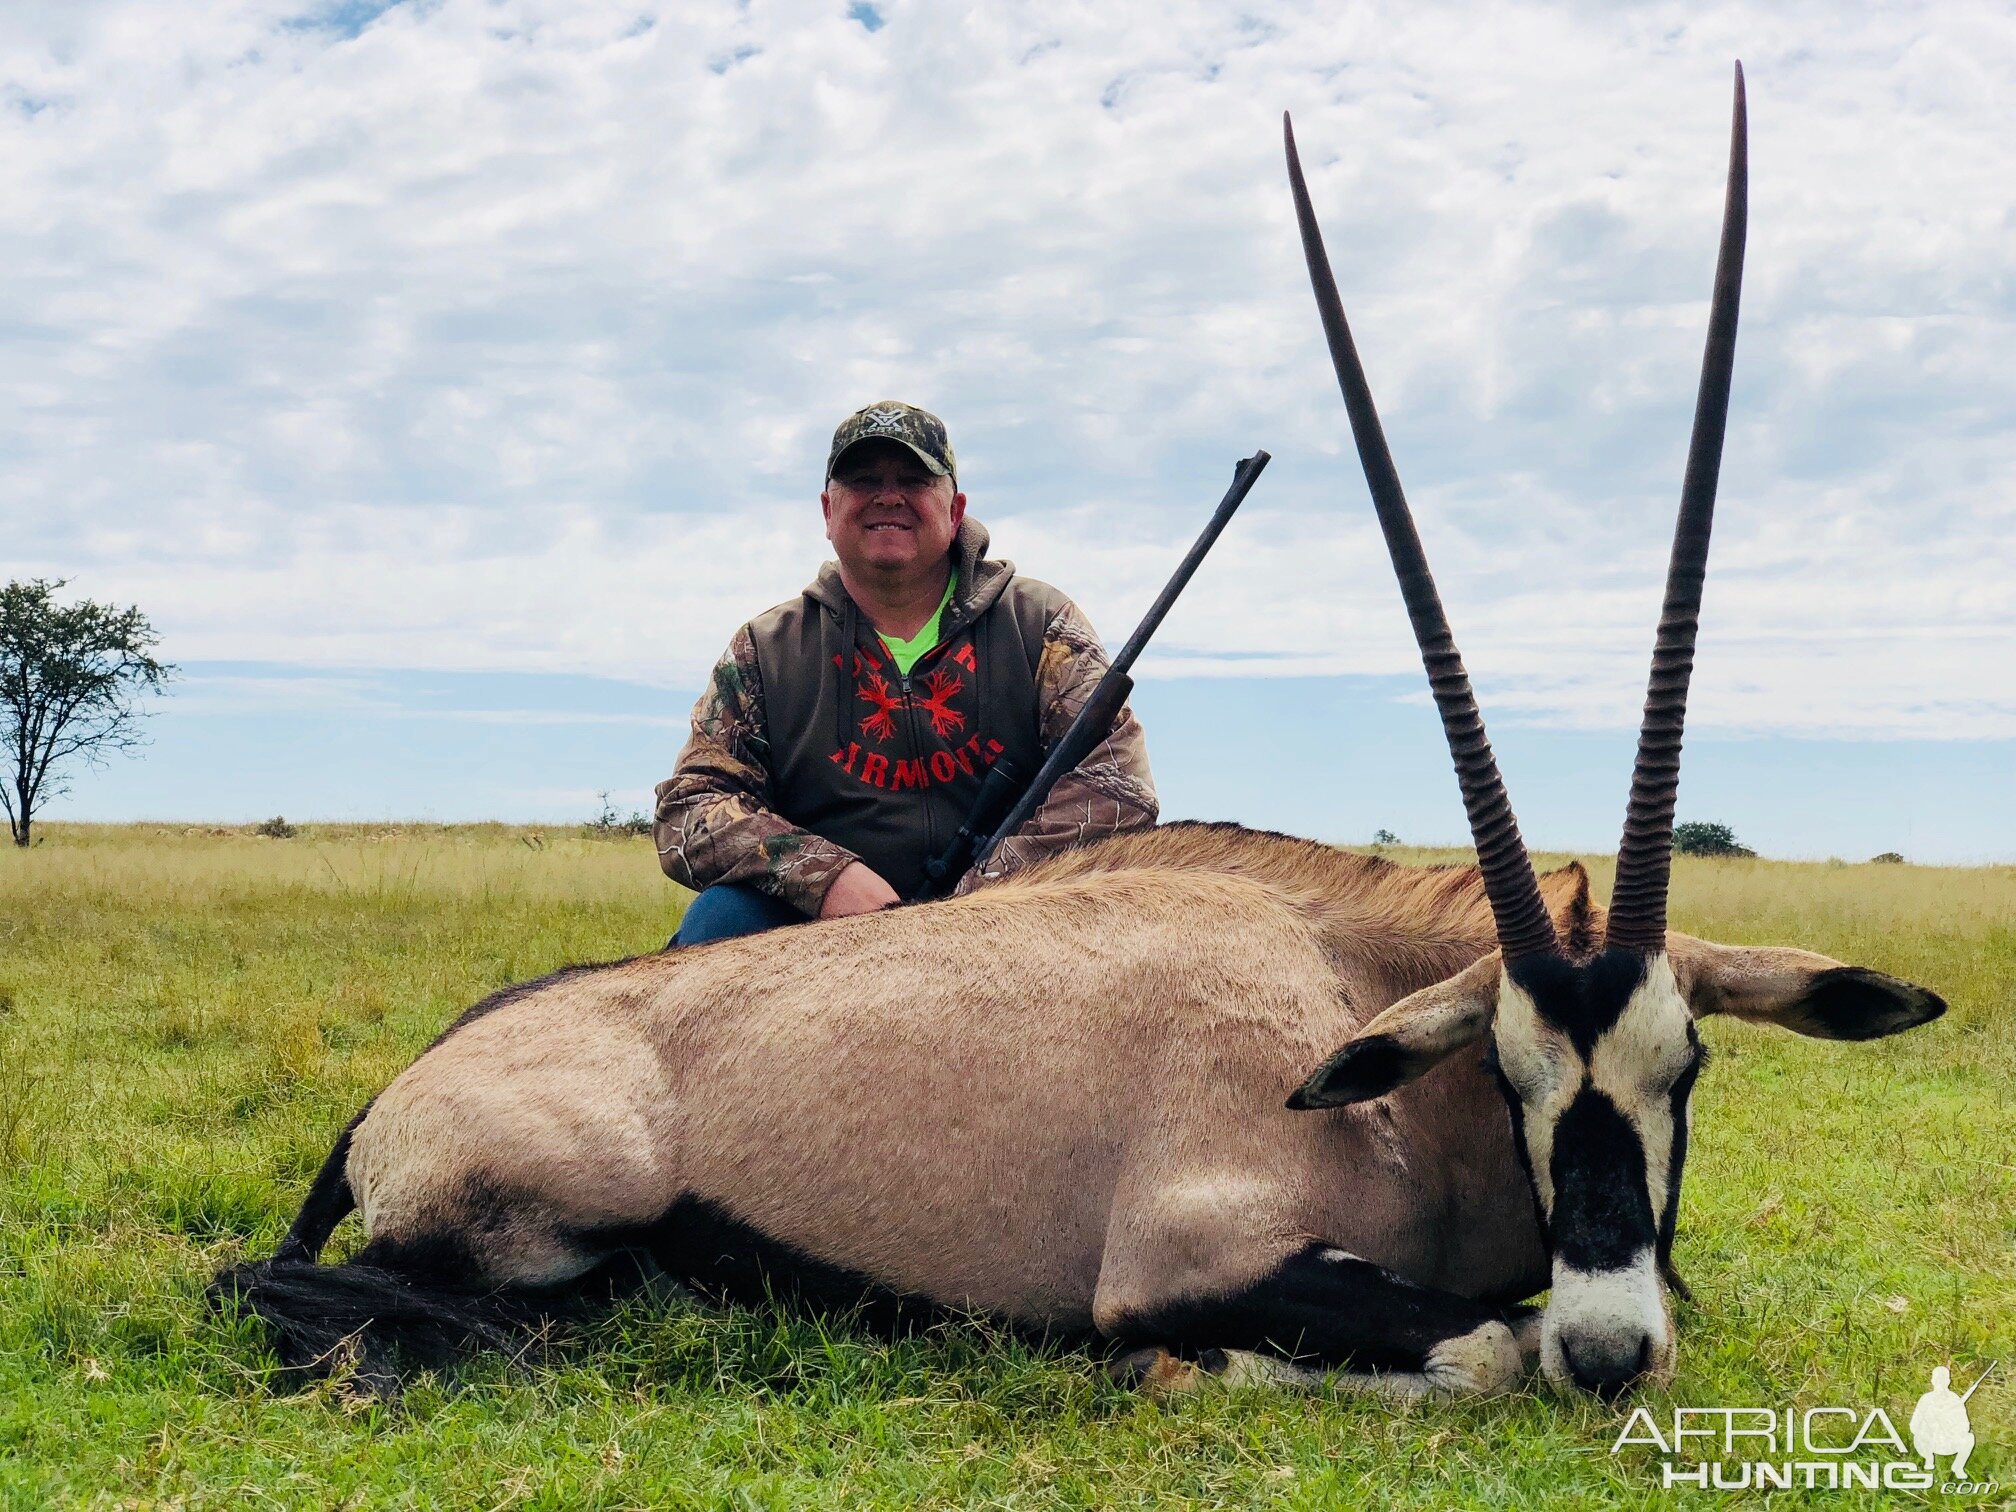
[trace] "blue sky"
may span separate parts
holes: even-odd
[[[668,767],[700,676],[738,621],[795,591],[818,565],[817,477],[832,424],[864,401],[905,396],[946,416],[973,506],[1006,556],[1070,592],[1119,641],[1201,522],[1236,457],[1264,445],[1277,460],[1142,667],[1139,701],[1170,812],[1235,817],[1332,838],[1458,839],[1462,823],[1321,346],[1280,169],[1279,112],[1288,108],[1396,456],[1532,838],[1596,847],[1614,838],[1691,409],[1719,207],[1731,59],[1745,59],[1752,101],[1752,235],[1733,409],[1680,806],[1778,854],[2016,860],[2016,293],[2010,279],[2016,20],[2000,5],[1889,6],[1015,5],[404,3],[86,3],[0,10],[0,258],[0,576],[66,576],[76,592],[146,607],[185,670],[142,757],[83,774],[51,816],[243,819],[287,815],[577,818],[603,787],[636,804]]]

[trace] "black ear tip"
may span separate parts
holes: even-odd
[[[1948,1004],[1937,994],[1913,984],[1897,983],[1893,989],[1897,1005],[1897,1020],[1891,1033],[1902,1032],[1925,1025],[1941,1017],[1947,1012]]]
[[[1363,1102],[1385,1095],[1425,1066],[1412,1063],[1391,1034],[1373,1033],[1347,1043],[1292,1094],[1286,1106],[1297,1111],[1327,1109]]]
[[[1833,1037],[1858,1040],[1884,1037],[1921,1026],[1942,1016],[1949,1007],[1943,998],[1929,989],[1883,973],[1856,966],[1826,972],[1816,979],[1809,1001],[1830,1026]]]
[[[1896,1001],[1912,1024],[1930,1022],[1947,1012],[1948,1005],[1942,997],[1928,988],[1884,973],[1868,971],[1861,974],[1864,981],[1883,990]]]

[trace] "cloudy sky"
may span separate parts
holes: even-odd
[[[1319,337],[1280,163],[1280,112],[1290,110],[1373,386],[1528,830],[1539,844],[1613,843],[1686,441],[1719,217],[1732,59],[1744,59],[1752,98],[1752,229],[1735,395],[1680,805],[1780,854],[2016,860],[2016,135],[2016,18],[2003,4],[1541,5],[729,3],[17,1],[0,9],[0,576],[64,576],[74,592],[143,606],[183,671],[143,757],[82,775],[54,817],[580,816],[604,787],[630,808],[669,770],[698,681],[737,622],[801,587],[823,555],[815,498],[830,428],[860,403],[902,396],[944,415],[996,550],[1076,596],[1115,643],[1143,609],[1243,455],[1264,445],[1277,461],[1141,667],[1140,705],[1170,812],[1248,818],[1333,838],[1457,839],[1463,825]]]

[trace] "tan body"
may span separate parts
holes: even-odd
[[[1516,1299],[1546,1286],[1546,1258],[1503,1102],[1475,1057],[1454,1057],[1388,1100],[1312,1115],[1282,1106],[1310,1069],[1396,999],[1449,976],[1489,952],[1491,923],[1474,871],[1413,872],[1303,841],[1227,828],[1181,826],[1111,841],[959,900],[799,928],[564,976],[454,1030],[387,1088],[354,1134],[347,1172],[372,1237],[478,1232],[483,1283],[543,1284],[569,1278],[603,1257],[591,1233],[652,1223],[683,1195],[705,1198],[771,1238],[894,1290],[1028,1324],[1114,1332],[1127,1318],[1174,1298],[1236,1291],[1314,1239],[1461,1296]],[[1579,869],[1559,875],[1568,892],[1586,888]]]

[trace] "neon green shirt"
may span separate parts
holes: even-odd
[[[880,638],[896,663],[899,675],[907,677],[915,663],[939,643],[942,614],[951,597],[957,582],[957,570],[948,572],[948,582],[939,604],[930,617],[914,636],[906,640],[900,640],[885,634]]]

